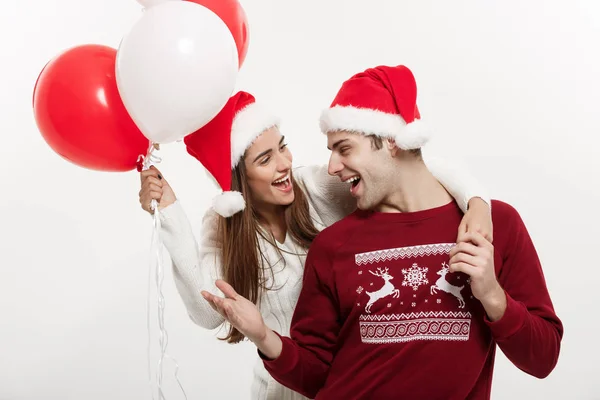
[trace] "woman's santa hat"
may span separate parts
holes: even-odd
[[[280,122],[278,118],[256,103],[255,98],[249,93],[241,91],[230,98],[218,115],[202,128],[184,138],[187,152],[201,162],[224,192],[213,199],[213,208],[217,213],[226,218],[231,216],[245,208],[245,200],[240,192],[231,190],[231,180],[232,171],[242,159],[245,152],[264,131],[274,126],[279,126]]]
[[[430,139],[430,133],[425,125],[421,121],[419,111],[416,104],[417,88],[415,79],[411,71],[406,66],[378,66],[357,74],[352,77],[343,84],[329,108],[323,111],[320,120],[320,126],[323,133],[342,130],[394,139],[398,147],[407,150],[420,148]]]

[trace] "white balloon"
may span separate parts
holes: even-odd
[[[157,143],[167,143],[179,140],[208,123],[224,106],[234,91],[238,72],[238,58],[236,44],[226,24],[210,10],[193,2],[181,1],[167,1],[146,9],[142,17],[122,40],[117,51],[116,68],[116,77],[119,93],[128,112],[143,134],[151,141]]]

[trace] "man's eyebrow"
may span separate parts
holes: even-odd
[[[338,147],[344,142],[348,140],[349,139],[343,139],[339,140],[333,144],[332,148],[331,149],[328,145],[328,150],[336,149]]]

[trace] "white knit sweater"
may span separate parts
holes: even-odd
[[[211,308],[201,295],[202,290],[221,295],[214,282],[221,277],[221,249],[216,236],[218,215],[211,209],[203,217],[200,246],[196,241],[191,225],[179,201],[161,210],[162,237],[173,263],[173,273],[177,289],[193,322],[205,328],[214,330],[224,322],[223,317]],[[262,293],[259,300],[259,306],[266,324],[271,328],[284,335],[288,335],[294,309],[299,296],[307,250],[297,245],[288,233],[283,243],[277,243],[280,252],[258,235],[260,251],[267,263],[264,273],[267,287],[272,289]],[[300,167],[293,170],[294,179],[306,190],[310,211],[316,227],[321,230],[339,220],[355,209],[355,200],[350,194],[349,185],[340,182],[339,178],[329,176],[325,166]],[[426,160],[426,166],[456,200],[461,208],[466,212],[468,201],[473,197],[480,197],[490,204],[489,199],[477,181],[468,173],[450,166],[440,160]],[[251,400],[297,400],[306,398],[276,382],[266,371],[257,354],[251,393]]]

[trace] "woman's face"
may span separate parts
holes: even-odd
[[[275,205],[285,206],[291,204],[295,199],[291,176],[292,162],[292,155],[277,127],[272,127],[262,133],[246,151],[244,160],[248,184],[251,190],[253,202],[258,209]]]

